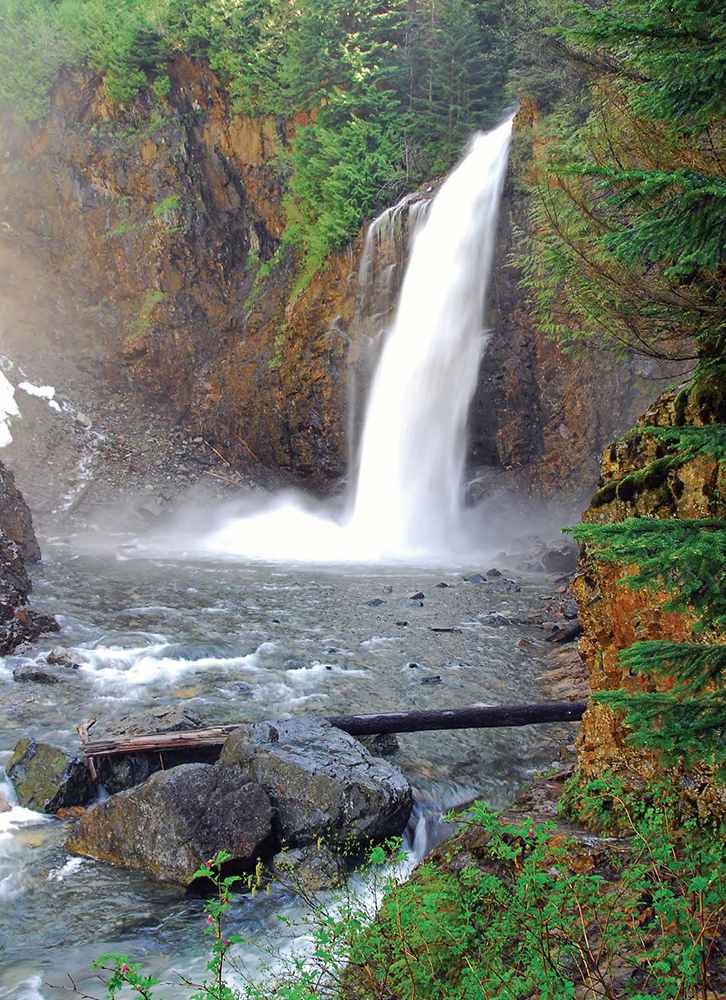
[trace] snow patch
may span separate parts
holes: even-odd
[[[10,418],[21,416],[19,408],[15,398],[15,388],[0,370],[0,448],[4,448],[11,444],[13,439],[10,429]]]
[[[46,400],[51,408],[59,412],[62,409],[55,399],[56,391],[54,387],[48,385],[42,386],[37,386],[27,381],[23,381],[17,387],[29,395]]]

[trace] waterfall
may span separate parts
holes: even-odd
[[[386,212],[370,227],[361,266],[364,288],[375,260],[375,245],[384,231],[398,231],[405,217],[407,229],[416,228],[393,324],[385,337],[367,403],[354,475],[355,489],[350,508],[341,521],[325,515],[320,507],[291,494],[275,496],[263,510],[229,522],[203,543],[207,551],[272,560],[335,561],[369,561],[437,559],[468,548],[461,526],[463,510],[462,484],[466,455],[466,423],[488,334],[484,328],[486,293],[496,240],[497,212],[506,168],[512,123],[510,119],[489,133],[476,135],[464,159],[445,181],[431,203],[410,197]]]
[[[432,204],[425,223],[416,234],[394,323],[384,345],[370,395],[362,437],[355,503],[350,528],[358,536],[371,536],[384,551],[414,553],[443,548],[459,529],[468,411],[475,389],[486,336],[482,328],[486,291],[496,236],[497,210],[506,166],[511,124],[509,120],[494,131],[475,137],[467,156],[445,182]]]

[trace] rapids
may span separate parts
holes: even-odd
[[[74,726],[83,719],[103,719],[176,700],[210,721],[256,720],[287,714],[462,706],[477,701],[499,703],[536,700],[542,631],[517,623],[541,607],[550,585],[544,577],[521,578],[521,592],[506,592],[464,581],[462,568],[311,567],[155,558],[128,558],[125,545],[109,553],[79,555],[73,544],[44,544],[45,564],[34,571],[35,601],[61,618],[63,642],[80,666],[65,683],[47,687],[13,682],[12,667],[38,658],[59,639],[51,635],[26,655],[5,658],[0,676],[0,765],[19,737],[28,734],[68,748],[78,747]],[[0,819],[0,998],[63,996],[42,983],[60,984],[66,971],[93,993],[88,964],[103,951],[127,952],[147,964],[167,982],[175,973],[202,969],[205,943],[200,901],[131,873],[89,860],[71,859],[63,848],[68,823],[14,807]],[[504,803],[521,783],[556,760],[562,727],[536,727],[513,730],[428,733],[400,737],[401,749],[395,758],[417,789],[418,808],[407,839],[418,856],[441,834],[440,810],[479,795],[498,805]],[[290,895],[280,889],[270,897],[240,897],[234,904],[231,928],[272,945],[285,945],[277,915],[299,919],[302,912]],[[257,949],[242,949],[245,964],[253,971],[261,960]],[[178,989],[169,985],[158,996],[178,997]],[[431,632],[442,625],[457,628],[459,632]],[[410,596],[420,590],[425,594],[422,606]],[[517,646],[522,635],[531,641],[528,650]]]

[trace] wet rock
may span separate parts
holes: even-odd
[[[397,752],[400,748],[400,744],[395,733],[387,733],[385,734],[376,734],[360,737],[358,739],[372,756],[389,756]]]
[[[230,870],[251,871],[260,856],[269,856],[274,847],[273,814],[270,799],[260,786],[242,779],[238,769],[204,764],[188,764],[153,774],[144,784],[113,796],[88,810],[81,819],[67,846],[71,852],[133,869],[139,869],[162,881],[189,886],[200,863],[224,848],[231,852]]]
[[[371,755],[357,739],[323,721],[299,718],[286,721],[258,723],[241,727],[229,736],[222,750],[219,766],[238,768],[243,780],[252,780],[262,785],[269,795],[276,813],[276,825],[282,841],[291,847],[304,846],[324,837],[331,843],[379,840],[400,834],[405,827],[412,807],[412,792],[408,781],[396,767]]]
[[[22,665],[13,669],[13,681],[20,683],[34,683],[46,685],[51,685],[58,684],[63,682],[63,677],[56,671],[37,664]]]
[[[154,733],[179,732],[199,728],[203,725],[202,719],[187,707],[178,704],[154,706],[141,712],[125,713],[99,722],[93,732],[93,739],[120,738],[127,738]]]
[[[99,780],[111,795],[141,784],[159,770],[172,768],[189,763],[214,763],[218,755],[217,749],[208,747],[196,747],[145,753],[139,753],[100,758],[96,765]],[[197,729],[203,725],[201,718],[182,704],[157,706],[139,713],[127,713],[100,724],[92,730],[92,739],[125,738],[149,734],[180,732]]]
[[[407,627],[409,623],[406,621],[401,620],[403,621],[396,621],[395,624],[398,627]]]
[[[20,805],[40,812],[53,813],[61,809],[90,802],[96,794],[95,786],[83,760],[56,747],[24,737],[18,743],[6,768],[7,773],[14,787]]]
[[[293,671],[298,670],[305,669],[307,665],[305,660],[298,658],[289,658],[284,663],[284,669]]]
[[[440,675],[434,675],[422,678],[420,682],[422,685],[426,685],[430,686],[437,685],[442,683],[442,679]]]
[[[345,868],[339,856],[324,845],[311,845],[306,847],[279,852],[273,859],[273,874],[282,881],[304,889],[310,892],[318,892],[324,889],[331,889],[339,886],[344,876]]]
[[[374,598],[366,602],[367,606],[372,607],[378,607],[384,604],[386,602],[382,599],[378,598]]]
[[[561,545],[563,546],[549,548],[541,555],[541,562],[544,569],[547,573],[564,574],[574,573],[577,567],[578,550],[572,545]]]
[[[486,574],[487,578],[497,578],[502,576],[502,572],[495,568],[490,568]]]
[[[34,530],[30,511],[15,482],[14,475],[0,462],[0,530],[12,542],[18,546],[20,558],[26,562],[40,562],[41,554]]]
[[[437,589],[447,589],[451,586],[447,583],[442,581],[435,585]]]
[[[479,573],[474,573],[463,577],[464,581],[469,583],[478,584],[482,584],[487,582],[485,577]]]
[[[421,601],[425,599],[425,594],[420,591],[410,596],[410,600],[415,601]]]
[[[582,634],[582,627],[580,621],[578,620],[561,626],[556,624],[544,641],[558,643],[566,643],[572,641],[577,638]]]
[[[49,665],[66,667],[72,669],[78,669],[80,665],[75,662],[71,653],[65,648],[61,646],[56,646],[51,649],[46,656],[46,660]]]
[[[0,814],[8,812],[11,810],[11,806],[8,800],[4,794],[0,791]]]
[[[53,618],[30,609],[26,605],[32,586],[26,568],[21,545],[0,530],[0,655],[8,655],[24,643],[34,641],[41,635],[49,631],[59,631],[59,626]]]

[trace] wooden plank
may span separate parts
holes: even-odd
[[[327,717],[327,722],[355,736],[475,728],[499,728],[558,722],[570,722],[580,720],[587,706],[587,702],[559,702],[501,706],[475,705],[457,709],[340,716]],[[88,742],[82,748],[86,758],[207,746],[221,746],[231,732],[244,723],[209,728],[159,734],[152,734],[122,739]]]

